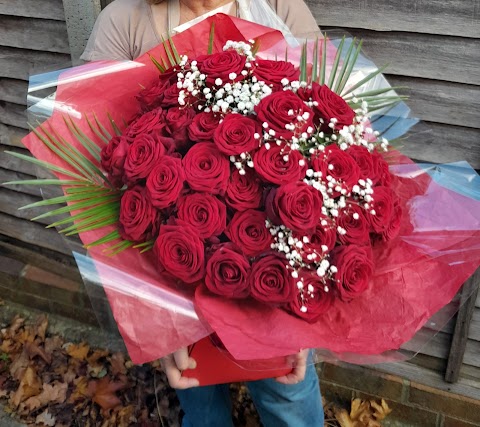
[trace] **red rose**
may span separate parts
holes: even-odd
[[[152,205],[159,209],[164,209],[174,204],[177,200],[183,188],[185,179],[185,175],[182,167],[182,163],[180,159],[168,156],[162,156],[157,162],[157,164],[150,173],[147,179],[146,186]]]
[[[289,140],[293,137],[301,135],[303,132],[307,132],[310,127],[313,132],[313,111],[293,92],[288,90],[284,91],[275,92],[261,100],[259,104],[255,107],[255,111],[261,124],[266,123],[268,124],[267,130],[273,130],[276,138],[283,138]],[[287,129],[285,125],[293,125],[294,129]]]
[[[372,151],[373,169],[373,176],[369,177],[372,181],[374,186],[389,186],[392,181],[392,176],[389,170],[389,166],[382,156],[378,151]]]
[[[263,60],[257,59],[252,69],[252,74],[260,81],[264,82],[275,90],[280,90],[284,87],[280,82],[286,77],[290,82],[293,81],[299,80],[300,74],[299,69],[294,67],[292,63],[284,61]]]
[[[212,113],[200,112],[195,116],[188,129],[188,134],[191,140],[195,142],[202,142],[213,141],[213,135],[215,130],[218,126],[221,117]]]
[[[170,87],[171,83],[167,80],[159,80],[151,86],[140,91],[136,97],[141,107],[142,111],[149,111],[161,106],[166,89]]]
[[[295,281],[291,275],[291,273],[287,268],[288,261],[279,255],[275,254],[269,254],[253,262],[250,278],[250,292],[252,297],[262,302],[273,304],[282,304],[290,302],[294,297],[296,290]]]
[[[322,173],[322,181],[331,184],[326,180],[327,176],[332,177],[335,181],[327,191],[332,197],[336,197],[342,194],[342,189],[346,193],[350,192],[353,186],[359,182],[360,170],[354,159],[346,152],[342,150],[335,144],[331,144],[322,151],[318,150],[312,155],[311,164],[314,171]]]
[[[187,182],[192,190],[208,192],[214,194],[223,194],[226,189],[230,172],[229,160],[223,154],[219,152],[214,143],[201,142],[194,145],[187,153],[183,159],[183,164]]]
[[[210,86],[214,85],[217,78],[220,78],[224,84],[228,82],[235,82],[243,80],[244,77],[241,73],[244,68],[246,61],[246,57],[233,50],[228,50],[222,52],[200,56],[197,60],[198,67],[200,72],[206,75],[206,83]],[[236,77],[233,79],[229,78],[231,73],[235,73]]]
[[[311,102],[312,93],[312,89],[310,85],[309,87],[299,87],[296,93],[297,95],[302,101],[307,102]]]
[[[174,139],[177,150],[183,148],[190,143],[188,135],[188,127],[192,121],[196,114],[193,108],[173,107],[168,110],[164,117],[165,125],[164,133]]]
[[[159,160],[165,153],[165,147],[161,144],[158,143],[154,137],[148,134],[142,134],[134,139],[133,143],[129,146],[124,164],[125,176],[125,181],[129,186],[138,182],[146,179]]]
[[[397,236],[399,232],[403,213],[403,210],[398,200],[395,200],[393,208],[393,212],[391,217],[390,222],[386,228],[382,233],[382,237],[385,242],[391,240]]]
[[[160,228],[160,232],[154,246],[154,252],[159,262],[159,266],[174,276],[186,283],[194,283],[204,278],[205,270],[204,245],[201,239],[193,228],[188,224],[178,221],[173,225],[164,225]]]
[[[301,181],[283,185],[277,189],[273,202],[273,207],[281,223],[293,231],[299,233],[306,233],[315,228],[322,214],[323,197],[320,192],[313,187]]]
[[[333,290],[324,280],[315,274],[307,273],[301,275],[303,286],[303,288],[297,291],[296,297],[288,304],[287,309],[288,310],[297,316],[310,323],[315,323],[333,304],[335,297]]]
[[[278,185],[285,184],[302,179],[305,175],[307,167],[307,161],[298,150],[291,150],[285,145],[278,146],[277,144],[272,144],[268,150],[263,144],[260,149],[256,151],[253,157],[254,164],[254,168],[258,175],[266,181]]]
[[[335,225],[331,219],[327,218],[322,218],[317,224],[313,232],[309,236],[308,234],[309,241],[303,244],[301,255],[302,254],[303,261],[309,264],[317,262],[324,257],[322,256],[333,249],[335,245],[337,235]],[[301,235],[294,236],[301,240],[304,237]]]
[[[255,134],[260,135],[262,131],[261,127],[257,120],[250,117],[239,114],[228,114],[219,125],[215,131],[213,141],[221,152],[227,155],[238,155],[242,153],[252,152],[254,150],[259,147],[259,140],[255,138]]]
[[[179,219],[191,225],[196,231],[199,236],[204,239],[220,235],[224,230],[226,226],[226,208],[225,204],[215,197],[209,194],[201,193],[194,193],[182,197],[177,204],[178,210],[177,214]]]
[[[342,300],[348,301],[360,295],[368,289],[369,282],[373,272],[373,264],[371,250],[370,246],[347,245],[343,245],[335,248],[332,252],[332,263],[338,270],[335,276],[337,290]]]
[[[321,130],[331,132],[331,128],[327,127],[333,117],[337,120],[334,127],[336,129],[341,129],[345,126],[349,126],[353,124],[355,116],[355,112],[346,102],[343,98],[331,90],[325,85],[320,85],[314,81],[312,84],[312,99],[315,105],[314,109],[316,114],[323,122]]]
[[[394,208],[394,192],[388,187],[379,186],[373,188],[373,202],[370,204],[368,218],[373,229],[377,233],[383,233],[387,229],[390,224]],[[373,215],[370,210],[375,210]]]
[[[360,171],[359,178],[365,180],[369,177],[373,181],[372,177],[376,172],[374,166],[374,160],[372,155],[366,147],[362,146],[350,146],[345,152],[349,154],[355,161],[358,166]]]
[[[158,128],[165,126],[162,124],[163,120],[163,110],[159,107],[142,115],[135,120],[125,129],[124,134],[130,141],[136,138],[139,134],[149,133]]]
[[[338,233],[338,240],[343,244],[357,244],[361,245],[370,241],[369,231],[370,233],[370,223],[366,216],[369,215],[364,209],[357,204],[351,203],[344,208],[339,210],[339,214],[337,220],[337,225],[343,228],[347,232],[344,234]]]
[[[253,257],[261,254],[269,250],[273,240],[272,236],[265,224],[267,217],[265,212],[250,209],[242,212],[236,212],[225,230],[227,237],[241,249],[245,255]]]
[[[229,298],[246,298],[249,294],[249,277],[251,268],[249,263],[245,256],[233,249],[233,245],[225,244],[219,247],[207,261],[205,281],[206,286],[212,293]]]
[[[102,147],[101,154],[101,168],[108,174],[108,178],[114,187],[120,188],[123,186],[124,172],[124,164],[128,149],[128,143],[126,138],[122,136],[116,136],[111,139],[107,145]]]
[[[121,199],[119,217],[119,232],[123,239],[138,242],[143,242],[153,238],[157,234],[161,219],[160,212],[153,207],[148,198],[145,188],[138,185],[130,189],[126,190]]]
[[[249,209],[259,208],[262,203],[263,189],[260,181],[255,172],[250,169],[246,169],[245,175],[241,175],[238,170],[233,171],[230,176],[225,195],[225,201],[228,206],[238,211],[243,211]]]

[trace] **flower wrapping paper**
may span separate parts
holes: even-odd
[[[240,301],[226,300],[208,293],[202,286],[193,291],[181,288],[173,279],[157,274],[151,254],[141,254],[133,248],[112,257],[104,255],[101,247],[88,250],[94,266],[78,257],[81,273],[90,281],[104,287],[114,316],[133,362],[142,363],[157,359],[181,347],[190,345],[215,332],[231,355],[238,360],[267,359],[296,353],[302,348],[325,348],[335,353],[379,354],[399,347],[412,338],[431,316],[451,300],[465,281],[480,265],[480,203],[439,185],[411,161],[397,152],[391,152],[392,163],[396,165],[394,188],[400,196],[404,211],[400,234],[392,241],[374,246],[375,272],[368,291],[349,303],[336,300],[334,306],[314,324],[309,324],[282,311],[250,300]],[[95,140],[95,136],[85,118],[94,111],[99,119],[110,114],[115,121],[130,120],[137,112],[138,107],[134,99],[140,87],[147,87],[159,75],[148,54],[132,62],[109,62],[93,63],[65,72],[60,78],[56,99],[57,108],[46,124],[65,137],[69,135],[62,110],[67,105],[83,132]],[[256,38],[264,55],[284,55],[286,46],[281,34],[265,27],[220,14],[205,20],[173,38],[177,50],[192,57],[206,52],[211,24],[215,23],[214,51],[221,49],[227,40],[243,41]],[[31,134],[22,141],[36,158],[67,167]],[[106,233],[102,230],[82,233],[80,237],[84,243],[92,242]],[[160,45],[149,53],[156,57],[164,55],[164,48]],[[289,51],[289,61],[301,54]]]

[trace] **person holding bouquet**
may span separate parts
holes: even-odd
[[[302,0],[183,0],[116,0],[103,11],[98,18],[84,53],[81,58],[86,61],[107,60],[134,60],[160,43],[162,39],[184,30],[202,19],[215,13],[224,13],[281,30],[285,37],[312,38],[319,34],[319,29],[314,18]],[[250,382],[248,387],[264,426],[323,426],[323,411],[318,379],[314,365],[309,357],[309,350],[304,350],[291,357],[295,370],[283,377]],[[163,359],[163,366],[171,386],[175,388],[185,414],[182,426],[228,427],[232,424],[228,384],[199,387],[197,379],[182,377],[182,371],[196,366],[195,360],[189,357],[187,349],[183,348]]]

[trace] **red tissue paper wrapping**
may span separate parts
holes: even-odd
[[[392,152],[395,179],[394,186],[400,197],[405,212],[399,236],[388,243],[374,245],[375,271],[368,291],[351,302],[336,301],[333,307],[314,324],[309,324],[280,310],[248,300],[240,301],[227,300],[208,293],[201,285],[194,291],[186,291],[170,278],[159,275],[149,254],[130,249],[113,257],[104,255],[101,248],[89,249],[89,259],[77,257],[82,275],[105,289],[114,316],[133,363],[143,363],[157,359],[178,349],[200,341],[195,353],[199,359],[206,360],[216,351],[217,360],[225,360],[223,350],[215,350],[207,337],[214,332],[234,359],[225,364],[225,370],[235,371],[234,375],[223,375],[218,368],[212,383],[281,375],[290,370],[283,365],[277,373],[267,369],[259,376],[241,367],[241,361],[277,358],[296,353],[303,348],[325,348],[336,354],[347,353],[374,355],[396,349],[411,339],[430,317],[452,299],[465,281],[480,265],[480,202],[442,187],[408,159],[397,152]],[[136,113],[138,108],[134,99],[140,87],[146,87],[158,77],[158,71],[147,54],[133,62],[103,62],[90,64],[62,73],[56,97],[56,109],[46,124],[66,137],[70,134],[64,122],[65,111],[69,111],[84,133],[95,140],[95,135],[87,124],[87,115],[93,112],[101,119],[110,114],[115,121],[130,120]],[[215,49],[221,49],[227,40],[245,41],[254,37],[260,41],[261,51],[286,52],[281,33],[261,26],[224,15],[216,15],[173,37],[177,51],[193,57],[206,51],[211,23],[215,22]],[[22,141],[35,157],[68,168],[31,134]],[[84,243],[92,242],[107,233],[101,230],[82,233],[80,237]],[[160,46],[148,53],[156,57],[163,55],[164,48]],[[210,383],[206,377],[202,377],[202,384]]]

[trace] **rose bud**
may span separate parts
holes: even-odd
[[[285,304],[291,302],[295,296],[296,288],[295,281],[287,268],[288,260],[277,254],[269,254],[260,258],[254,262],[249,280],[250,284],[250,292],[252,297],[261,302],[272,304]]]
[[[344,245],[336,247],[331,253],[331,265],[334,265],[337,269],[335,277],[336,288],[342,301],[348,301],[360,295],[368,289],[370,279],[373,273],[373,265],[371,249],[369,246],[361,246],[353,245]]]
[[[142,115],[135,120],[125,129],[124,134],[130,142],[134,140],[138,135],[145,133],[150,133],[156,129],[163,126],[162,122],[163,120],[163,110],[159,107]]]
[[[235,249],[234,245],[226,243],[220,246],[207,261],[205,283],[207,287],[212,293],[229,298],[246,298],[249,294],[249,277],[251,268],[247,258]]]
[[[226,224],[226,206],[217,197],[204,193],[193,193],[185,196],[180,199],[177,206],[178,208],[177,214],[179,219],[191,225],[196,231],[202,239],[207,239],[213,236],[218,236],[225,230]]]
[[[381,233],[385,231],[390,224],[394,206],[394,192],[388,187],[378,186],[373,189],[373,201],[370,205],[368,217],[373,230],[377,233]]]
[[[214,113],[200,112],[193,119],[189,126],[188,130],[188,134],[190,139],[195,142],[208,142],[213,141],[213,135],[215,131],[219,124],[220,119],[220,115],[215,115]]]
[[[152,205],[159,209],[164,209],[175,204],[184,186],[185,176],[180,159],[168,156],[161,156],[157,164],[153,169],[147,179],[146,186]]]
[[[237,114],[229,114],[224,118],[215,131],[213,140],[219,150],[226,155],[238,155],[242,153],[253,152],[259,145],[258,139],[255,139],[255,134],[260,135],[262,131],[261,127],[258,121],[250,117]]]
[[[174,276],[186,283],[194,283],[202,279],[205,273],[204,245],[194,228],[188,224],[178,221],[173,225],[162,225],[160,232],[154,246],[154,253],[159,263],[159,266]]]
[[[267,129],[275,132],[274,136],[277,138],[283,138],[289,141],[293,136],[298,136],[305,132],[313,131],[313,112],[296,94],[291,91],[278,91],[262,99],[255,109],[260,123],[268,123]],[[286,125],[293,125],[294,129],[286,128]]]
[[[241,175],[238,170],[234,170],[230,176],[225,195],[225,201],[230,208],[240,211],[251,209],[259,208],[262,204],[263,188],[259,178],[253,170],[247,169],[245,174]]]
[[[369,215],[364,209],[357,204],[353,203],[348,203],[346,207],[339,210],[339,214],[337,220],[337,226],[341,227],[345,232],[338,233],[338,240],[343,244],[360,244],[369,243],[370,239],[370,224],[366,215]]]
[[[273,203],[274,208],[282,224],[293,231],[299,233],[307,233],[315,228],[322,213],[323,198],[321,193],[313,187],[301,181],[284,185],[278,188]]]
[[[183,164],[188,184],[192,190],[208,192],[214,194],[224,194],[226,189],[230,172],[230,166],[229,161],[226,156],[219,152],[216,146],[212,143],[202,142],[194,145],[187,153],[183,159]]]
[[[129,145],[127,139],[122,136],[116,136],[111,139],[107,145],[102,147],[101,154],[101,168],[108,174],[108,178],[112,185],[117,188],[121,188],[124,183],[124,165]]]
[[[279,61],[256,59],[252,69],[252,73],[259,81],[263,81],[275,91],[282,90],[283,86],[281,81],[286,78],[290,82],[299,80],[300,76],[300,72],[299,69],[294,67],[292,63],[285,61]]]
[[[129,147],[127,153],[124,166],[126,183],[130,186],[140,181],[144,181],[148,176],[159,160],[165,153],[165,147],[156,140],[152,135],[146,134],[142,134],[137,136]]]
[[[214,86],[216,79],[222,80],[222,83],[242,81],[245,78],[242,74],[246,61],[246,56],[240,54],[234,50],[228,50],[222,52],[200,56],[197,60],[199,71],[207,76],[206,83],[209,86]],[[235,74],[235,78],[230,78],[233,72]]]
[[[250,209],[242,212],[236,212],[225,230],[227,237],[241,249],[246,256],[256,256],[270,250],[270,246],[273,242],[272,236],[265,224],[267,217],[265,212]]]
[[[327,176],[331,176],[338,183],[332,188],[328,190],[332,197],[337,197],[342,193],[334,188],[337,184],[348,193],[359,180],[360,170],[354,159],[346,152],[342,150],[335,144],[331,144],[322,151],[319,150],[312,154],[311,163],[313,170],[317,172],[321,172],[322,181],[326,183],[328,182],[326,178]]]
[[[403,212],[403,210],[398,200],[395,200],[394,204],[393,211],[390,222],[386,228],[382,233],[382,237],[384,241],[388,241],[393,239],[399,234],[401,223]]]
[[[303,242],[301,254],[304,262],[310,264],[317,262],[323,257],[323,255],[331,251],[335,246],[337,234],[335,224],[330,218],[322,217],[311,234],[307,235],[309,241]],[[293,236],[302,241],[303,236],[298,234]]]
[[[278,185],[286,184],[290,182],[297,181],[304,177],[307,166],[306,160],[298,150],[291,150],[285,145],[272,144],[268,150],[264,144],[260,149],[256,151],[253,157],[254,164],[254,168],[258,175],[265,181]]]
[[[120,203],[119,220],[119,232],[123,239],[138,242],[143,242],[155,237],[158,231],[161,219],[159,211],[153,207],[148,198],[145,188],[138,185],[130,189],[126,190],[122,196]]]
[[[355,112],[346,102],[343,98],[331,90],[325,85],[320,85],[314,81],[312,84],[312,99],[315,104],[314,110],[317,118],[324,120],[320,130],[331,133],[332,129],[328,126],[332,118],[337,119],[333,129],[341,130],[345,126],[349,126],[353,124],[355,116]]]
[[[323,314],[328,311],[333,304],[335,297],[334,289],[330,286],[330,282],[319,277],[316,274],[307,272],[300,275],[301,278],[302,288],[297,290],[296,294],[293,299],[286,307],[286,309],[300,318],[310,323],[314,323],[318,321]]]

